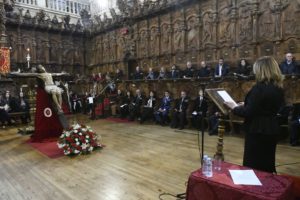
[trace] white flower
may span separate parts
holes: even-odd
[[[81,136],[82,134],[80,131],[79,135]]]
[[[79,131],[75,130],[74,129],[74,133],[77,133]]]
[[[86,135],[86,138],[89,138],[89,135]]]
[[[88,142],[89,144],[89,140],[85,140],[87,144]]]
[[[66,137],[69,137],[70,135],[70,133],[68,131],[66,134]]]
[[[73,129],[79,129],[81,126],[78,124],[77,124],[73,126]]]
[[[64,153],[65,155],[69,155],[70,153],[70,151],[66,151],[65,149]]]
[[[81,144],[78,142],[76,142],[76,145],[79,146]]]
[[[91,146],[89,149],[89,151],[93,151],[93,147]]]
[[[81,145],[82,149],[86,149],[87,148],[87,144],[84,143]]]
[[[60,137],[60,138],[64,138],[64,134],[63,133]]]
[[[80,151],[76,150],[73,152],[76,154],[80,153]]]
[[[78,138],[75,138],[75,141],[78,141]]]
[[[62,148],[66,145],[64,144],[62,144],[58,143],[58,147],[61,148]]]
[[[83,127],[82,132],[86,132],[87,130],[88,129],[84,128]]]

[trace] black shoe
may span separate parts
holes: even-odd
[[[299,142],[295,142],[291,143],[291,146],[299,146],[300,145]]]

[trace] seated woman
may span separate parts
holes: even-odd
[[[252,67],[251,66],[247,61],[246,59],[241,59],[238,65],[238,67],[236,73],[240,75],[249,76],[251,71],[252,71]]]
[[[127,91],[125,96],[122,100],[120,107],[120,110],[121,118],[126,118],[128,116],[129,112],[129,105],[132,101],[133,97],[131,95],[130,91]]]

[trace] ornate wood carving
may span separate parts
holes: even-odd
[[[117,0],[120,13],[110,9],[111,19],[104,13],[102,19],[99,15],[92,18],[86,11],[81,14],[82,19],[75,24],[70,24],[70,16],[65,16],[62,21],[54,17],[50,20],[42,10],[34,14],[26,10],[14,10],[12,5],[7,4],[5,8],[5,15],[0,15],[0,25],[5,23],[9,40],[9,44],[12,48],[12,60],[14,65],[21,65],[25,63],[26,48],[30,48],[31,60],[33,64],[43,63],[49,65],[60,65],[61,67],[73,69],[74,65],[95,67],[97,71],[112,71],[117,66],[127,71],[127,61],[136,60],[140,65],[147,61],[147,65],[156,68],[163,66],[167,67],[173,63],[179,64],[183,68],[188,59],[197,64],[204,59],[214,66],[219,57],[224,57],[226,62],[233,64],[241,57],[247,58],[252,62],[258,57],[264,55],[274,55],[277,60],[281,60],[287,51],[294,53],[296,57],[300,56],[299,42],[300,36],[300,25],[297,20],[300,16],[300,0],[214,0],[202,1],[180,0],[174,1],[170,0],[146,1],[142,4],[137,1]]]

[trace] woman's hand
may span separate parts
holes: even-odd
[[[233,102],[224,102],[224,105],[230,109],[234,109],[236,106],[237,105]]]
[[[244,102],[240,102],[239,101],[238,106],[244,106]]]

